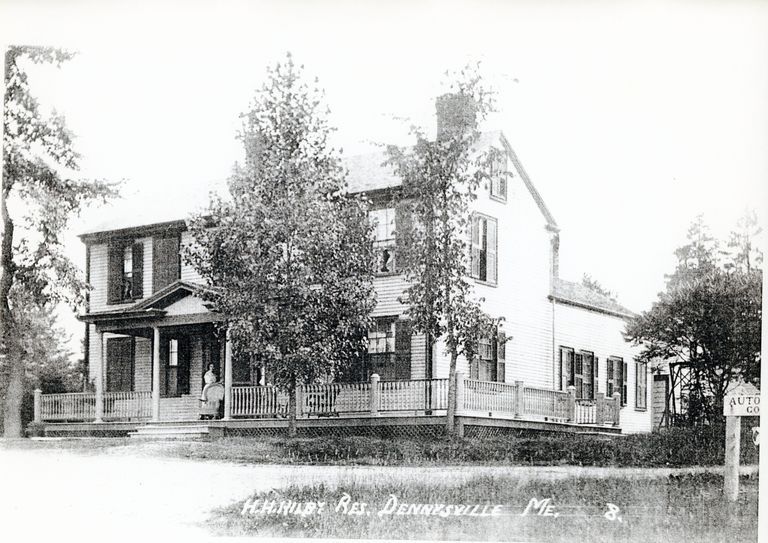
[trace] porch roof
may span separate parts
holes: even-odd
[[[166,317],[167,313],[166,309],[172,304],[188,296],[194,296],[200,293],[205,289],[204,285],[178,280],[158,291],[149,297],[135,304],[97,312],[91,312],[78,316],[78,320],[96,324],[101,323],[124,322],[128,321],[132,322],[145,320],[150,321]],[[212,311],[207,311],[205,321],[220,320]]]

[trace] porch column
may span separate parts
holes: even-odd
[[[100,331],[96,334],[97,342],[97,347],[100,355],[95,370],[95,422],[99,423],[103,421],[104,391],[103,370],[106,360],[106,343],[104,340],[104,333]]]
[[[152,421],[159,421],[160,415],[160,331],[159,327],[153,327],[153,339],[152,344],[153,348],[152,365]]]
[[[223,420],[230,420],[232,411],[232,348],[229,329],[226,332],[224,366],[224,413]]]

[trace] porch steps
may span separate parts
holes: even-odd
[[[135,431],[128,433],[129,437],[133,439],[154,440],[207,440],[211,437],[208,423],[167,424],[169,423],[150,423],[139,427]]]

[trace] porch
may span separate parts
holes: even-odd
[[[599,392],[594,400],[577,399],[573,386],[566,392],[527,386],[521,380],[512,384],[474,380],[457,373],[456,417],[482,421],[483,426],[508,427],[514,425],[559,432],[566,428],[619,433],[620,395],[608,398]],[[321,427],[390,424],[409,424],[417,420],[430,424],[446,418],[448,403],[448,379],[381,381],[375,373],[369,382],[316,384],[298,387],[297,396],[297,416],[302,427]],[[135,428],[148,423],[190,423],[200,420],[199,400],[187,401],[183,398],[159,398],[176,401],[172,417],[158,415],[164,407],[161,401],[154,405],[151,392],[106,392],[97,397],[96,393],[42,394],[38,391],[35,397],[35,421],[46,426],[46,431],[75,424],[79,428],[95,428],[110,423],[127,428]],[[232,385],[225,396],[223,419],[209,422],[211,427],[228,428],[279,428],[287,423],[289,399],[287,393],[271,386],[242,386]]]

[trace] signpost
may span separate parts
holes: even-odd
[[[739,489],[739,469],[741,416],[760,416],[760,391],[751,384],[741,384],[731,391],[725,396],[723,409],[726,421],[724,491],[725,498],[729,501],[737,501]]]

